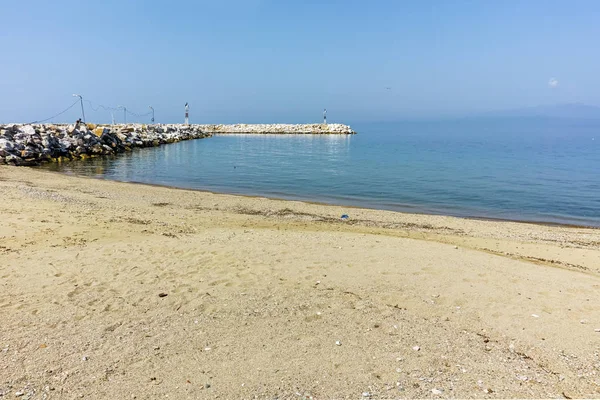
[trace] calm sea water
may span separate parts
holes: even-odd
[[[356,136],[329,136],[227,135],[142,150],[110,159],[97,159],[47,166],[66,172],[115,180],[148,183],[221,192],[267,196],[402,211],[586,225],[600,227],[600,121],[520,119],[481,119],[456,121],[355,124]]]

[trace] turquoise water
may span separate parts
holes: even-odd
[[[600,227],[600,121],[520,119],[480,119],[455,121],[354,124],[357,136],[331,136],[227,135],[142,150],[110,159],[93,159],[48,167],[66,172],[123,181],[130,181],[221,192],[255,195],[402,211],[584,225]]]

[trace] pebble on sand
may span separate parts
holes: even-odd
[[[420,347],[419,346],[415,346],[414,345],[413,350],[418,351],[420,351]]]
[[[337,341],[334,343],[338,346],[341,346],[342,342],[341,344],[341,341],[337,340],[339,341]]]
[[[441,395],[443,391],[439,389],[433,388],[435,389],[431,389],[432,394],[437,395]]]

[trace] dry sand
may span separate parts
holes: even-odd
[[[190,191],[73,177],[34,169],[0,167],[0,398],[96,398],[101,399],[290,398],[415,398],[600,397],[600,230],[417,215]],[[340,221],[340,214],[350,214],[350,221]]]

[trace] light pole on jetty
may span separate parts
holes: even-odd
[[[82,96],[78,94],[73,94],[73,97],[79,97],[82,111],[83,122],[85,123],[86,122],[85,117],[84,108],[83,103]]]
[[[325,126],[327,123],[327,111],[325,107],[323,114],[324,122]]]
[[[185,108],[185,125],[189,125],[189,106],[187,102],[186,101]]]
[[[152,111],[152,117],[151,121],[153,124],[155,120],[154,111],[154,110],[152,106],[149,106],[149,107]]]

